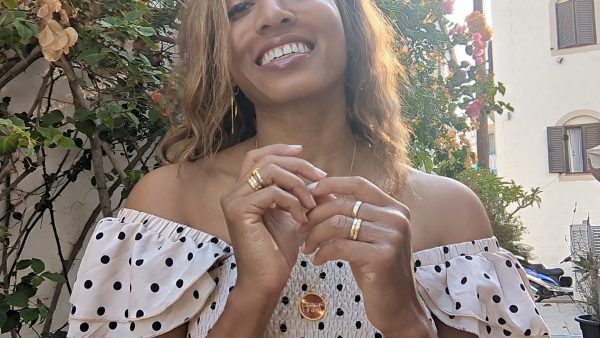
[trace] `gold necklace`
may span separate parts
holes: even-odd
[[[318,279],[324,271],[322,270],[317,276],[317,282],[312,283],[311,287],[299,298],[298,307],[300,313],[303,318],[313,321],[322,319],[327,314],[327,304],[324,296],[316,291],[316,286],[318,283]],[[355,136],[354,141],[354,148],[349,172],[348,176],[351,176],[353,168],[357,145],[357,141]],[[301,276],[305,277],[304,271]],[[305,267],[301,265],[301,270]]]

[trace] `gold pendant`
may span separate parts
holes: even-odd
[[[306,319],[314,321],[322,319],[325,315],[327,311],[326,308],[326,302],[322,296],[314,292],[309,292],[301,296],[299,303],[299,311],[302,316]]]

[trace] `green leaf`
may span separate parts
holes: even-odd
[[[133,113],[129,112],[125,115],[127,116],[129,121],[134,124],[135,127],[138,128],[140,123],[138,118]]]
[[[48,313],[48,308],[39,298],[37,301],[37,308],[39,312],[42,317],[46,317]]]
[[[60,122],[64,119],[64,117],[63,113],[59,110],[52,110],[41,118],[41,125],[46,127]]]
[[[96,130],[96,124],[91,120],[84,120],[82,121],[76,122],[75,125],[76,129],[82,132],[88,136],[90,136],[94,134]]]
[[[79,58],[89,64],[91,66],[95,66],[101,61],[105,58],[105,54],[101,53],[93,53],[82,56]]]
[[[18,1],[16,0],[2,0],[2,2],[6,8],[11,9],[16,9],[18,6]]]
[[[17,135],[12,135],[8,136],[0,136],[0,156],[2,156],[10,154],[14,152],[18,149],[19,141],[19,136]]]
[[[34,320],[39,318],[39,313],[37,309],[33,308],[25,308],[20,311],[20,315],[22,319],[26,322],[30,322]]]
[[[42,275],[43,277],[48,279],[49,280],[59,283],[65,283],[66,281],[66,280],[63,275],[62,275],[58,273],[48,272],[44,272]]]
[[[0,311],[0,327],[3,327],[7,321],[7,317],[6,313],[2,311],[1,313]]]
[[[5,333],[11,330],[12,330],[18,326],[20,321],[20,317],[18,312],[13,310],[6,311],[7,319],[4,325],[2,326],[1,333]]]
[[[88,109],[84,108],[77,108],[79,109],[75,110],[74,115],[75,120],[83,120],[94,116],[94,112]]]
[[[156,35],[156,32],[154,28],[152,27],[147,27],[137,26],[139,27],[135,27],[135,31],[140,35],[145,36],[151,36]]]
[[[33,276],[31,279],[31,283],[34,287],[38,287],[39,286],[43,283],[44,279],[43,277],[37,276]]]
[[[143,17],[144,11],[138,10],[133,10],[124,13],[124,18],[128,21],[133,22],[138,20]]]
[[[73,139],[66,137],[63,136],[58,139],[56,143],[59,146],[65,149],[72,149],[76,148],[76,145]]]
[[[21,260],[17,262],[16,267],[17,270],[21,270],[25,269],[31,265],[31,260],[27,259],[23,260]]]
[[[24,42],[28,40],[32,37],[34,32],[25,24],[19,20],[16,20],[14,23],[15,28],[18,34]]]
[[[29,298],[24,294],[20,292],[16,292],[11,294],[10,294],[6,297],[4,301],[8,304],[13,306],[22,307],[27,307]]]
[[[32,258],[31,261],[31,266],[34,272],[38,274],[45,270],[45,266],[44,262],[36,258]]]

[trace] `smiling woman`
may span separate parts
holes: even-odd
[[[548,332],[529,296],[525,275],[513,256],[498,246],[481,202],[468,188],[452,180],[427,175],[409,168],[406,157],[408,131],[401,118],[400,97],[404,73],[394,54],[394,36],[390,25],[371,0],[250,0],[204,1],[190,0],[183,12],[179,41],[182,54],[179,75],[183,80],[183,123],[172,130],[163,143],[163,157],[171,163],[150,173],[137,185],[117,217],[100,221],[84,255],[71,298],[70,336],[255,337],[404,337],[543,336]]]

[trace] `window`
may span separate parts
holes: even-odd
[[[549,168],[550,173],[585,173],[590,172],[590,164],[586,150],[593,148],[600,145],[600,123],[594,123],[590,124],[574,125],[556,127],[547,127],[548,148]]]
[[[567,0],[565,1],[560,1],[556,3],[556,20],[558,44],[558,49],[563,49],[596,44],[596,27],[594,11],[594,0]]]

